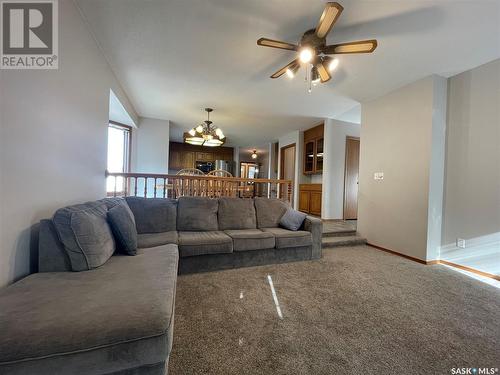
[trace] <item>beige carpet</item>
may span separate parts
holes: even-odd
[[[301,262],[182,276],[178,278],[173,350],[170,361],[170,374],[449,374],[454,367],[500,367],[500,290],[439,265],[426,266],[365,246],[325,250],[321,261]],[[282,315],[280,319],[267,275],[271,276]]]

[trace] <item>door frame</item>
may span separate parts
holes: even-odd
[[[292,143],[292,144],[287,145],[280,148],[280,179],[284,179],[283,175],[284,167],[284,151],[288,148],[295,147],[294,158],[294,164],[297,164],[296,163],[296,151],[297,153],[296,147],[296,143]],[[295,165],[294,166],[294,171],[297,166]]]
[[[283,175],[284,171],[284,151],[289,148],[294,147],[294,176],[296,171],[297,165],[296,160],[297,152],[296,143],[292,143],[287,145],[280,148],[280,166],[279,179],[284,179]],[[295,182],[293,177],[292,182],[292,189],[291,204],[293,208],[294,203],[295,185],[294,187]],[[280,191],[280,195],[281,197],[281,193]]]
[[[347,144],[349,140],[356,140],[360,143],[360,137],[350,136],[346,136],[345,143],[345,150],[344,171],[344,181],[343,208],[343,220],[346,220],[346,201],[347,181],[347,153],[348,151]],[[358,193],[359,191],[359,175],[358,177]],[[359,173],[359,165],[358,167],[358,175]]]

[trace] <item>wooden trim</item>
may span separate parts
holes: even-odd
[[[397,255],[410,260],[415,261],[422,264],[429,265],[441,264],[456,268],[476,274],[485,277],[491,278],[500,281],[500,275],[497,275],[485,272],[472,268],[454,263],[443,260],[436,260],[424,261],[420,259],[403,254],[380,246],[369,243],[367,245],[394,255]]]
[[[387,252],[391,254],[400,256],[407,259],[423,264],[428,265],[436,264],[440,261],[438,260],[424,261],[424,260],[403,254],[399,252],[382,247],[371,243],[366,244],[379,250],[381,250]]]
[[[280,148],[280,178],[282,179],[283,170],[284,170],[283,166],[284,162],[283,154],[285,149],[289,148],[294,147],[296,147],[296,143],[292,143],[292,144],[287,145]],[[296,157],[297,149],[295,148],[295,158],[293,159],[296,159]],[[297,164],[296,163],[296,160],[294,160],[294,164]],[[296,168],[298,167],[295,165],[295,169]]]
[[[443,260],[438,260],[437,263],[446,265],[466,271],[477,274],[481,276],[491,278],[500,281],[500,275],[491,274],[489,273],[477,270],[476,269],[461,265]]]

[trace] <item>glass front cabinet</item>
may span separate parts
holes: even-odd
[[[321,124],[313,128],[309,129],[304,132],[304,151],[303,174],[315,174],[322,173],[323,169],[324,132],[324,126],[325,125]]]

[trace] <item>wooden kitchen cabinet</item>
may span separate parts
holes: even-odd
[[[203,162],[213,162],[216,160],[220,160],[233,161],[233,148],[229,147],[219,147],[214,150],[209,150],[207,147],[191,145],[178,142],[170,142],[169,147],[169,173],[175,174],[178,170],[189,168],[196,168],[196,161]]]
[[[304,152],[303,169],[303,173],[307,175],[312,174],[322,173],[323,169],[323,162],[324,140],[324,124],[321,124],[313,128],[309,129],[304,132]]]
[[[181,169],[191,168],[195,168],[195,157],[194,152],[188,152],[190,151],[186,152],[182,152],[181,155]]]
[[[214,153],[210,152],[196,152],[196,161],[203,161],[212,162],[215,160],[214,157]]]
[[[194,168],[194,152],[183,152],[174,149],[170,151],[169,164],[169,168],[175,170],[179,170],[187,168]]]
[[[317,216],[321,216],[322,196],[322,184],[299,184],[299,211],[309,214]]]

